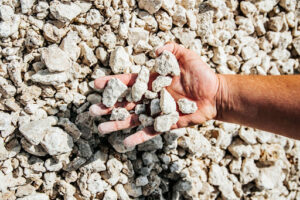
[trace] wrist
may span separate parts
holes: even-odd
[[[217,113],[215,117],[216,120],[224,121],[224,115],[228,107],[229,98],[228,85],[225,76],[220,74],[217,74],[218,82],[218,88],[216,96],[216,109]]]

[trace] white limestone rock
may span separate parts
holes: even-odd
[[[83,62],[89,66],[91,66],[97,63],[97,59],[93,51],[85,42],[81,42],[79,45],[81,49],[81,54],[83,57]]]
[[[30,13],[34,3],[35,3],[36,0],[20,0],[22,13],[25,14],[26,14]]]
[[[129,113],[125,108],[114,108],[112,111],[110,118],[110,120],[117,121],[122,121],[129,117],[130,114]]]
[[[141,0],[138,2],[139,8],[143,9],[147,11],[151,14],[153,14],[159,10],[161,8],[162,4],[163,1],[161,0]]]
[[[12,18],[14,14],[14,11],[12,7],[8,5],[1,5],[0,10],[0,19],[2,19],[4,21],[10,21]]]
[[[115,74],[126,73],[129,68],[132,64],[129,59],[129,56],[125,49],[121,46],[117,46],[111,54],[110,57],[109,64],[112,70]]]
[[[127,90],[127,86],[122,82],[118,79],[117,78],[113,78],[109,80],[104,90],[102,99],[102,103],[107,107],[112,107],[117,101],[119,97],[123,95],[126,91]]]
[[[189,99],[183,98],[181,100],[180,98],[177,102],[180,111],[185,114],[191,114],[196,112],[198,108],[196,102],[188,100]]]
[[[46,66],[49,72],[61,72],[69,70],[71,68],[72,64],[68,54],[66,53],[62,50],[55,44],[54,44],[50,46],[43,51],[42,50],[41,59],[42,61]]]
[[[130,199],[127,193],[122,184],[119,184],[115,186],[115,189],[118,194],[118,197],[122,200],[130,200]]]
[[[171,95],[167,90],[163,88],[161,91],[160,105],[161,111],[165,114],[169,114],[175,112],[176,112],[176,103],[172,96]]]
[[[143,66],[140,71],[136,80],[136,81],[132,87],[131,92],[131,96],[134,102],[140,101],[147,90],[148,89],[148,85],[150,73],[149,69],[144,66]]]
[[[143,42],[148,43],[149,37],[149,32],[143,28],[130,28],[128,31],[128,44],[134,46],[138,44],[139,42]]]
[[[156,72],[163,76],[169,75],[176,76],[180,75],[180,70],[179,65],[175,56],[175,55],[170,52],[171,51],[164,50],[159,57],[155,59],[155,64],[154,68]]]
[[[172,113],[163,115],[156,117],[154,123],[154,127],[155,131],[160,132],[165,132],[170,130],[172,125],[177,123],[178,119],[179,121],[179,116],[178,112],[174,112]]]
[[[9,37],[14,34],[17,33],[18,29],[21,19],[19,15],[15,14],[12,18],[11,20],[5,21],[0,22],[0,38],[5,38]]]
[[[153,92],[157,92],[161,91],[161,89],[170,85],[171,85],[172,81],[172,78],[167,76],[158,76],[152,83],[152,90]]]
[[[55,86],[59,85],[68,81],[70,77],[68,73],[66,72],[60,72],[52,73],[47,70],[41,70],[34,74],[30,77],[33,82],[41,83],[42,84],[47,85],[51,85]]]
[[[48,117],[45,119],[40,120],[29,122],[31,123],[21,125],[19,129],[20,131],[23,135],[30,143],[34,145],[38,145],[43,139],[46,133],[46,130],[57,123],[57,119],[54,117]]]
[[[246,184],[256,179],[259,175],[259,170],[256,166],[253,159],[245,158],[243,161],[241,169],[240,178],[240,180],[242,184]]]
[[[106,165],[105,165],[107,160],[108,154],[106,152],[98,151],[96,152],[95,152],[88,162],[82,167],[79,169],[82,171],[98,172],[105,171],[106,169]]]
[[[99,173],[93,173],[89,175],[87,182],[87,187],[88,189],[92,194],[101,193],[106,189],[108,185],[105,181],[101,179],[101,177]]]
[[[77,5],[77,4],[70,2],[62,3],[64,2],[56,1],[52,1],[50,4],[50,11],[54,18],[64,23],[69,23],[80,14],[81,10],[80,6]]]
[[[110,189],[106,191],[104,196],[103,199],[104,200],[114,200],[118,198],[118,195],[114,190]]]
[[[44,138],[43,139],[41,142],[41,144],[47,152],[51,155],[57,155],[65,153],[72,151],[73,143],[73,138],[61,129],[57,127],[52,127],[47,129],[46,129]]]

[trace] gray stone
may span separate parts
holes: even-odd
[[[166,51],[163,51],[159,57],[155,59],[155,65],[154,67],[155,71],[161,75],[165,76],[168,75],[176,76],[180,75],[180,70],[179,65],[175,56],[175,55],[170,52],[165,50]]]
[[[109,80],[106,87],[105,88],[103,94],[102,103],[107,107],[112,107],[117,101],[119,97],[123,95],[126,91],[127,90],[127,86],[122,82],[118,79],[117,78],[113,78]]]
[[[154,127],[155,131],[160,132],[165,132],[170,130],[172,125],[177,123],[178,119],[179,121],[179,116],[178,112],[174,112],[169,114],[163,115],[156,117],[154,123]]]

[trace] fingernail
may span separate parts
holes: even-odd
[[[103,110],[97,105],[96,104],[92,105],[89,109],[89,114],[92,116],[98,116],[103,114]]]
[[[100,125],[99,123],[98,129],[100,134],[105,134],[115,131],[114,127],[109,123],[101,123]]]

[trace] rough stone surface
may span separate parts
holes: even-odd
[[[160,104],[161,111],[165,114],[169,114],[171,113],[176,112],[176,103],[172,96],[171,95],[166,89],[162,89],[161,93]]]
[[[114,51],[111,53],[110,57],[109,64],[113,72],[117,74],[122,73],[128,72],[127,71],[131,65],[131,62],[130,62],[128,53],[125,51],[124,47],[119,46],[117,47],[116,47]]]
[[[172,79],[171,77],[163,76],[158,76],[152,83],[152,91],[157,92],[161,91],[161,89],[170,85],[171,85]]]
[[[177,123],[175,122],[177,122],[179,118],[179,114],[176,112],[168,114],[167,114],[156,117],[154,123],[154,127],[155,131],[160,132],[165,132],[170,130],[172,125]]]
[[[196,112],[198,108],[196,102],[188,100],[189,99],[184,98],[183,99],[179,99],[177,102],[180,111],[185,114],[191,114]]]
[[[127,86],[118,79],[114,78],[113,78],[108,81],[108,82],[103,93],[102,102],[105,106],[110,107],[114,105],[117,101],[120,96],[124,94],[124,93],[127,89]]]
[[[161,54],[155,61],[155,65],[154,67],[156,72],[163,76],[169,75],[169,74],[173,76],[177,76],[180,74],[180,70],[179,65],[175,56],[170,52],[165,50]]]
[[[68,54],[63,51],[56,45],[52,45],[50,46],[42,52],[41,57],[42,60],[46,66],[49,72],[62,72],[67,70],[70,69],[72,64],[70,59],[69,58]]]
[[[111,115],[110,120],[116,121],[120,121],[124,120],[128,117],[129,117],[130,114],[129,113],[125,108],[114,108],[112,111]]]

